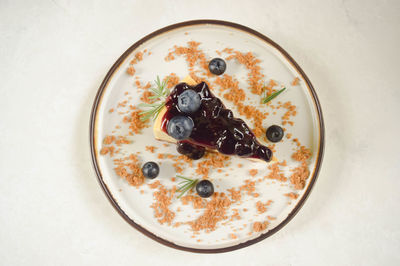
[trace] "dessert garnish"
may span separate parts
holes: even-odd
[[[185,193],[191,189],[198,183],[199,179],[192,179],[179,175],[178,175],[175,177],[182,179],[184,179],[179,183],[180,187],[176,191],[181,193],[176,197],[179,198],[185,194]]]
[[[192,132],[194,125],[193,119],[189,118],[191,117],[178,115],[173,117],[168,121],[167,128],[167,134],[177,140],[183,140],[189,138]]]
[[[181,93],[178,97],[178,106],[180,110],[184,113],[193,113],[197,111],[200,107],[201,103],[201,99],[198,93],[197,94],[194,90],[188,89]]]
[[[196,191],[199,196],[203,198],[207,198],[211,196],[214,192],[214,188],[212,183],[208,180],[201,180],[201,181],[197,183],[196,187]]]
[[[159,173],[159,167],[157,163],[150,161],[145,163],[142,168],[142,172],[145,177],[151,179],[153,179],[157,177]]]
[[[139,107],[143,108],[147,108],[149,109],[140,113],[141,117],[140,120],[143,121],[147,120],[151,118],[155,119],[158,115],[165,105],[165,99],[169,96],[170,92],[167,86],[168,80],[168,78],[161,82],[161,81],[158,75],[155,81],[156,87],[151,87],[150,90],[154,95],[148,97],[149,99],[158,101],[155,103],[143,103],[139,104]]]
[[[214,188],[212,183],[208,180],[204,179],[204,180],[199,181],[199,179],[193,179],[186,177],[178,175],[175,177],[182,179],[184,179],[179,183],[180,187],[177,190],[177,192],[181,192],[180,193],[177,198],[179,198],[184,195],[187,191],[191,190],[194,186],[196,187],[196,191],[199,196],[203,198],[207,198],[211,196],[214,192]]]
[[[268,96],[265,94],[262,100],[263,103],[267,103],[276,97],[283,92],[286,88],[285,87],[280,90],[275,92]]]
[[[272,159],[272,151],[268,148],[260,143],[247,125],[242,119],[234,117],[232,111],[226,108],[220,99],[213,94],[205,82],[201,82],[196,85],[196,82],[189,77],[187,77],[184,82],[177,84],[165,101],[164,107],[158,110],[158,115],[153,128],[156,139],[177,143],[177,150],[188,157],[201,157],[205,149],[214,150],[226,155],[235,155],[245,158],[259,159],[268,162]],[[189,108],[191,102],[193,106]]]
[[[280,126],[274,125],[272,125],[267,129],[266,134],[267,139],[272,142],[278,142],[282,139],[284,135],[284,131],[283,130]]]
[[[216,75],[220,75],[224,73],[226,69],[226,63],[223,59],[219,58],[213,58],[209,63],[209,68],[210,72]]]

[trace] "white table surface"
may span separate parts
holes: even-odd
[[[176,1],[14,1],[0,0],[0,265],[311,265],[400,265],[400,67],[400,1],[318,1],[252,1],[249,5],[240,0],[233,4],[228,0]],[[320,176],[306,204],[295,218],[282,230],[268,239],[247,248],[225,254],[209,255],[193,254],[168,248],[146,237],[132,228],[115,212],[98,185],[91,163],[88,141],[89,114],[96,91],[110,66],[131,44],[146,34],[171,23],[200,18],[228,20],[249,26],[272,38],[292,55],[313,82],[322,104],[326,127],[326,151]]]

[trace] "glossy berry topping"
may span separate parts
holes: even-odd
[[[171,136],[169,127],[174,123],[170,122],[180,116],[189,117],[193,123],[193,127],[188,137],[184,139],[184,142],[207,148],[216,150],[223,154],[230,155],[236,155],[242,157],[260,159],[269,162],[272,158],[272,151],[260,143],[243,120],[239,118],[235,118],[231,110],[227,109],[219,98],[215,97],[204,81],[194,86],[190,86],[185,83],[181,83],[177,84],[168,97],[165,104],[167,111],[162,118],[161,129]],[[178,106],[178,96],[187,90],[193,90],[200,96],[201,102],[199,110],[191,114],[186,114],[182,112]]]
[[[196,160],[197,160],[203,157],[205,153],[205,148],[201,146],[189,143],[190,142],[178,142],[177,145],[177,151],[181,154],[185,155],[191,159]]]

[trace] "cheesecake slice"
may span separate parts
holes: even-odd
[[[232,111],[226,108],[220,99],[213,95],[205,81],[197,84],[189,75],[178,84],[174,88],[166,100],[165,105],[156,118],[153,129],[154,135],[156,139],[173,143],[177,143],[177,151],[193,159],[199,159],[204,153],[205,149],[217,151],[226,155],[234,155],[251,159],[262,160],[268,162],[272,160],[272,151],[267,147],[260,143],[243,120],[239,118],[234,117]],[[183,140],[177,140],[169,135],[167,129],[168,123],[174,116],[184,116],[188,117],[192,120],[194,125],[189,137]],[[200,107],[193,113],[183,113],[178,106],[178,96],[186,90],[194,90],[200,97]]]

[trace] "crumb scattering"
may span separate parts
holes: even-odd
[[[127,73],[132,76],[134,76],[135,72],[136,72],[134,67],[133,66],[129,66],[127,69]]]
[[[291,84],[291,85],[295,86],[298,85],[300,80],[299,77],[295,77]]]
[[[130,135],[139,134],[141,133],[143,129],[149,126],[148,124],[148,120],[144,121],[143,121],[140,119],[141,117],[140,113],[143,111],[136,109],[136,107],[132,107],[133,111],[132,109],[131,113],[123,118],[123,123],[128,123],[129,125],[130,132],[129,133]]]
[[[189,221],[188,223],[193,231],[197,231],[204,230],[207,232],[213,231],[216,229],[217,223],[228,218],[226,214],[227,210],[230,206],[231,202],[227,196],[221,193],[215,192],[212,196],[211,200],[208,202],[204,211],[197,219],[193,221]]]
[[[164,79],[165,81],[168,77],[167,86],[167,88],[171,89],[172,88],[179,83],[180,80],[178,76],[174,73],[170,73],[169,76],[168,76]]]
[[[304,146],[300,146],[298,150],[294,153],[292,155],[292,159],[301,163],[300,166],[296,167],[297,168],[292,169],[292,175],[290,176],[290,180],[291,184],[293,184],[295,188],[299,190],[304,188],[306,184],[306,180],[307,180],[310,174],[310,172],[308,166],[308,161],[311,157],[311,150],[307,148]]]
[[[169,208],[172,202],[172,198],[173,198],[176,191],[176,187],[173,187],[173,188],[169,190],[159,183],[158,186],[158,190],[153,193],[153,195],[156,200],[154,201],[150,207],[153,208],[155,217],[158,218],[158,222],[161,224],[167,223],[170,226],[175,217],[175,213],[171,210]]]
[[[141,170],[141,165],[137,156],[133,154],[130,155],[130,156],[122,158],[114,159],[114,163],[115,167],[114,169],[116,174],[120,177],[128,181],[129,184],[133,186],[137,187],[141,186],[144,182],[144,178],[143,174]]]
[[[154,146],[146,146],[145,149],[146,147],[146,151],[148,151],[152,153],[155,153],[155,150],[158,148]]]
[[[298,194],[293,192],[288,193],[284,194],[286,196],[290,198],[295,200],[296,199],[298,198]]]
[[[258,170],[256,169],[251,169],[249,172],[250,175],[254,177],[256,174],[257,176]]]
[[[271,170],[267,176],[266,177],[266,178],[271,179],[277,180],[283,182],[287,181],[287,179],[283,173],[282,172],[279,166],[280,165],[279,162],[278,163],[274,163],[268,166],[269,167],[267,168]]]
[[[146,90],[145,91],[144,90],[140,99],[143,102],[149,104],[154,103],[154,99],[149,98],[155,95],[150,91]]]
[[[204,179],[208,178],[210,170],[213,168],[215,169],[227,167],[231,158],[228,156],[218,153],[212,152],[208,152],[203,158],[204,158],[204,160],[198,163],[197,166],[196,170],[196,174],[201,175]]]
[[[296,152],[292,154],[292,159],[296,160],[294,161],[302,162],[308,160],[311,156],[311,150],[307,148],[304,146],[300,146],[300,147]]]
[[[269,223],[267,222],[269,221],[260,222],[256,221],[258,222],[254,222],[253,225],[253,231],[255,232],[259,232],[264,231],[267,227]]]

